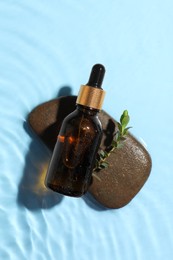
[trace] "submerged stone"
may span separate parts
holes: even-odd
[[[91,185],[89,191],[99,203],[108,208],[119,208],[124,206],[129,203],[140,190],[149,176],[151,169],[151,159],[149,154],[142,144],[133,136],[129,133],[122,148],[115,150],[107,160],[109,163],[109,167],[98,172],[94,172]],[[66,96],[68,97],[63,97],[49,101],[38,106],[30,113],[28,120],[30,125],[34,131],[52,152],[56,142],[57,136],[63,120],[66,116],[75,109],[76,100],[76,96]],[[110,145],[117,128],[117,121],[114,119],[104,111],[101,111],[99,117],[102,123],[103,129],[103,136],[100,148],[104,149]]]

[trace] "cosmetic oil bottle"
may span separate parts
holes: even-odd
[[[53,153],[48,169],[44,185],[54,191],[69,196],[78,197],[82,196],[87,190],[91,182],[92,171],[95,163],[96,156],[102,137],[102,127],[98,117],[98,113],[101,109],[105,93],[105,92],[101,87],[105,72],[104,66],[100,64],[97,64],[93,66],[88,83],[80,87],[79,95],[78,95],[76,103],[76,110],[67,116],[64,120],[61,127]]]

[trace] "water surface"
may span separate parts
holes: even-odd
[[[44,1],[0,0],[0,164],[0,259],[64,260],[113,259],[121,260],[172,259],[173,241],[172,221],[173,217],[173,198],[172,133],[173,123],[172,119],[173,105],[172,100],[173,68],[173,30],[172,1],[112,1],[72,1]],[[117,210],[106,210],[90,200],[81,198],[75,199],[61,196],[46,190],[43,183],[46,170],[51,154],[30,129],[27,123],[27,116],[36,105],[56,97],[63,87],[68,87],[71,93],[77,94],[80,85],[87,82],[91,67],[98,62],[103,63],[107,70],[104,86],[107,92],[104,108],[111,115],[118,119],[123,109],[128,109],[131,116],[132,133],[138,138],[142,138],[146,144],[153,160],[153,166],[151,176],[139,194],[124,208]]]

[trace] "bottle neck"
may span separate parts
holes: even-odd
[[[81,85],[76,102],[78,104],[87,107],[92,108],[98,110],[100,110],[101,109],[105,94],[105,93],[102,89],[86,85]]]
[[[97,109],[92,108],[77,104],[77,109],[82,112],[89,115],[94,116],[96,116],[99,112],[99,110]]]

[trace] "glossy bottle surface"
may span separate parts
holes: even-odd
[[[50,164],[48,170],[45,182],[45,185],[49,188],[59,193],[66,195],[78,197],[83,195],[86,192],[91,181],[92,170],[94,166],[96,154],[101,141],[102,133],[102,127],[97,115],[99,110],[87,108],[77,104],[77,109],[65,118],[59,133]]]

